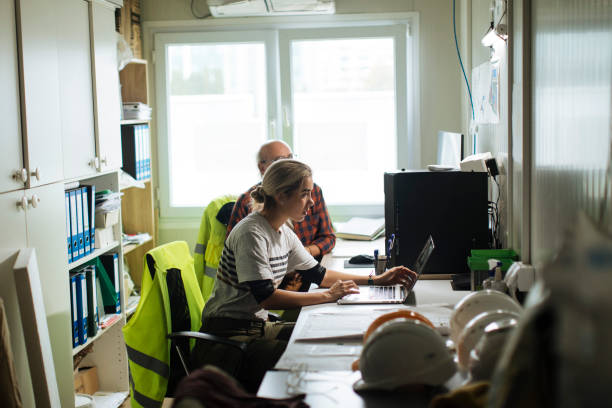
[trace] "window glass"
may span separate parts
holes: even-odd
[[[167,45],[167,81],[169,184],[170,207],[199,207],[207,205],[210,200],[222,194],[238,194],[244,191],[258,180],[255,156],[258,146],[267,139],[266,49],[264,43],[228,43],[224,44],[192,44]]]
[[[397,168],[397,160],[394,55],[394,38],[293,40],[291,44],[291,89],[293,116],[293,138],[294,148],[301,158],[313,168],[315,182],[323,187],[327,205],[338,205],[382,204],[384,200],[383,183],[383,171]]]

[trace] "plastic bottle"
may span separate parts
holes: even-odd
[[[499,261],[495,259],[488,259],[488,267],[489,265],[488,274],[488,278],[484,279],[482,283],[483,290],[484,289],[492,289],[492,284],[495,278],[495,270]],[[500,272],[501,274],[501,269]]]

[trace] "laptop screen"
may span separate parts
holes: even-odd
[[[419,277],[423,271],[428,260],[432,252],[435,247],[433,239],[430,234],[427,239],[424,247],[418,256],[416,261],[414,265],[414,270]]]

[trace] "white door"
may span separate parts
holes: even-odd
[[[0,194],[0,223],[1,227],[0,238],[0,248],[21,248],[26,247],[26,223],[25,208],[27,204],[24,200],[25,197],[24,190]]]
[[[23,146],[25,166],[30,172],[27,187],[46,184],[63,179],[62,152],[60,121],[57,37],[55,20],[56,16],[54,2],[43,0],[18,0],[20,21],[17,21],[21,38],[20,58],[22,75],[21,85]]]
[[[43,294],[49,331],[51,335],[51,345],[62,406],[72,406],[74,402],[72,378],[72,351],[70,298],[66,240],[65,207],[64,183],[56,183],[25,190],[25,196],[29,203],[26,213],[27,237],[27,246],[36,249],[41,283],[44,289]]]
[[[2,147],[0,151],[0,192],[9,191],[24,187],[24,181],[20,177],[16,179],[12,176],[23,168],[22,158],[19,100],[18,62],[15,17],[15,0],[0,0],[0,140],[2,140]]]
[[[71,179],[96,174],[94,123],[94,115],[90,43],[88,2],[84,0],[55,0],[57,20],[60,94],[61,128],[62,138],[64,179]]]
[[[96,146],[98,157],[100,161],[100,171],[120,168],[122,164],[122,156],[120,130],[121,105],[119,91],[119,78],[117,66],[114,7],[110,5],[96,2],[90,2],[90,20],[93,46],[94,86],[96,125]]]

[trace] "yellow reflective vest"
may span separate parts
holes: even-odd
[[[123,332],[127,350],[131,401],[131,407],[161,407],[167,389],[170,372],[170,342],[166,337],[172,330],[170,299],[175,299],[169,291],[168,281],[173,293],[184,291],[189,311],[190,326],[181,330],[199,331],[201,324],[201,315],[204,303],[194,271],[193,262],[187,243],[183,241],[176,241],[158,247],[145,254],[144,270],[141,289],[141,297],[135,313],[124,327]],[[195,346],[193,340],[189,347]]]
[[[235,202],[237,197],[232,195],[225,195],[213,200],[206,208],[202,216],[198,237],[194,253],[195,272],[205,301],[210,297],[213,289],[219,260],[221,256],[227,231],[227,226],[223,224],[216,218],[219,211],[223,206],[229,202]]]

